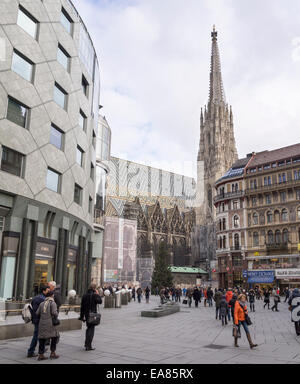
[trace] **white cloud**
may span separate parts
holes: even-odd
[[[190,175],[195,174],[195,168],[184,164],[196,163],[199,140],[199,120],[200,108],[207,102],[208,96],[211,42],[210,33],[213,23],[218,29],[223,78],[227,100],[233,106],[236,140],[240,157],[254,150],[270,149],[299,142],[299,93],[298,88],[300,68],[299,35],[300,3],[296,0],[290,0],[288,6],[279,0],[271,0],[244,2],[237,0],[188,0],[138,0],[134,1],[82,0],[76,5],[87,26],[97,50],[101,68],[101,105],[113,132],[112,153],[116,156],[126,153],[127,158],[133,161],[152,163],[160,168],[182,170]]]

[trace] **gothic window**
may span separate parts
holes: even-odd
[[[282,221],[286,222],[287,220],[288,222],[288,213],[287,209],[284,209],[283,208],[281,217]]]
[[[223,236],[223,247],[225,250],[226,246],[226,238],[227,237]]]
[[[272,231],[268,231],[268,244],[273,244],[274,242],[273,232]]]
[[[280,213],[277,209],[274,213],[274,219],[275,223],[278,223],[280,218]]]
[[[238,250],[240,247],[239,235],[237,234],[235,234],[234,237],[234,246],[235,250]]]
[[[268,211],[267,214],[267,223],[272,223],[273,221],[273,213],[270,211]]]
[[[238,201],[234,200],[236,201],[233,201],[233,210],[237,210],[238,208]]]
[[[254,232],[253,235],[253,245],[254,247],[259,245],[259,236],[258,232]]]
[[[283,230],[282,239],[284,244],[288,243],[289,239],[289,233],[287,229],[285,229]]]
[[[234,228],[238,228],[239,226],[239,218],[236,214],[233,219],[234,224]]]
[[[271,204],[271,195],[269,194],[265,196],[266,198],[266,204]]]
[[[219,229],[221,232],[222,228],[222,222],[220,218],[219,223]]]
[[[256,197],[252,197],[252,205],[254,208],[257,204],[257,198]]]
[[[281,232],[278,230],[276,230],[275,233],[275,242],[276,244],[280,244],[281,242]]]
[[[280,192],[280,198],[281,202],[286,202],[286,192],[284,191],[282,192]]]
[[[223,218],[223,230],[226,230],[226,220],[227,219]]]
[[[298,207],[297,210],[297,217],[299,221],[300,219],[300,207]]]
[[[253,215],[253,225],[258,225],[258,215],[259,214],[255,213]]]
[[[298,230],[298,240],[300,243],[300,227]]]

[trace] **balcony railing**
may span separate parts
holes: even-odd
[[[276,189],[285,189],[288,187],[299,186],[300,188],[300,179],[298,180],[292,180],[284,182],[279,183],[275,183],[268,185],[257,186],[256,188],[249,188],[245,190],[245,194],[255,194],[253,193],[268,191]]]
[[[240,190],[238,191],[237,191],[225,193],[220,194],[214,197],[214,203],[219,202],[217,201],[224,200],[234,198],[240,197],[244,196],[245,192]]]

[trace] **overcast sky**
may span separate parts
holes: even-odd
[[[112,155],[195,177],[200,132],[199,123],[200,109],[207,103],[208,97],[212,26],[216,23],[221,60],[224,87],[227,101],[233,108],[236,143],[239,156],[243,157],[249,152],[276,148],[300,142],[300,0],[295,0],[82,0],[73,0],[87,27],[96,47],[101,69],[101,103],[104,107],[102,112],[106,117],[112,130]]]

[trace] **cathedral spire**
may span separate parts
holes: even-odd
[[[221,70],[220,58],[217,40],[218,33],[216,30],[214,24],[213,29],[211,34],[212,40],[211,68],[210,75],[210,87],[209,100],[209,104],[221,105],[225,105],[226,103],[225,95],[223,87],[222,77]]]

